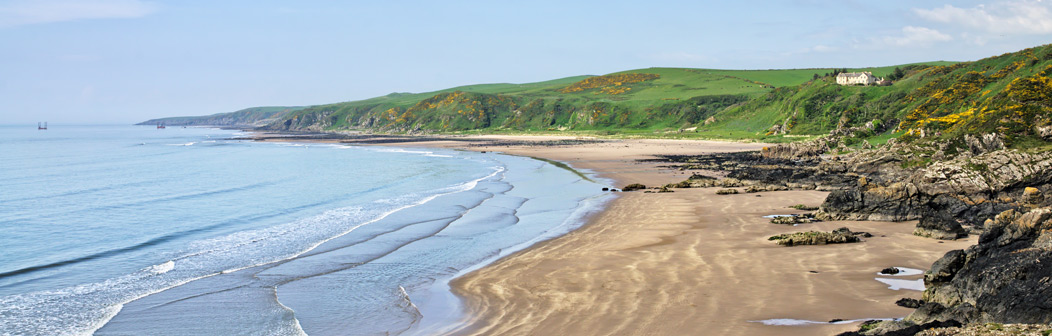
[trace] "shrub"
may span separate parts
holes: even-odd
[[[642,184],[636,183],[632,184],[630,184],[623,187],[621,191],[632,191],[637,190],[646,189],[646,186]]]

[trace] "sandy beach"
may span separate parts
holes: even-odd
[[[771,224],[765,215],[800,213],[787,207],[795,204],[820,205],[828,193],[819,191],[782,191],[718,196],[713,188],[677,189],[672,193],[625,192],[582,228],[564,236],[541,243],[452,281],[453,291],[465,300],[468,319],[456,334],[479,335],[831,335],[856,328],[858,323],[830,324],[833,319],[856,320],[903,317],[912,310],[894,305],[900,297],[920,298],[920,292],[911,289],[893,290],[875,278],[921,279],[919,275],[901,277],[877,276],[879,269],[891,266],[925,269],[948,250],[964,248],[974,243],[975,238],[945,242],[911,235],[916,222],[824,222],[794,226]],[[764,144],[677,140],[620,140],[559,146],[522,144],[527,139],[550,141],[558,138],[489,137],[478,138],[512,140],[513,145],[484,145],[463,141],[433,141],[396,144],[400,146],[418,146],[501,152],[561,161],[615,181],[616,186],[641,182],[650,186],[683,181],[690,173],[662,167],[660,162],[637,162],[662,154],[697,154],[760,149]],[[807,230],[829,231],[843,226],[875,235],[861,243],[836,245],[783,247],[766,240],[770,235]],[[818,323],[791,326],[767,325],[758,321],[774,319],[810,320]]]

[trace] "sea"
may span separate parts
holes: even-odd
[[[392,335],[437,334],[456,329],[465,316],[460,300],[449,292],[449,280],[530,245],[575,230],[614,196],[601,190],[610,182],[529,157],[465,151],[289,142],[253,142],[241,131],[190,127],[53,125],[43,131],[29,125],[0,126],[0,335]]]

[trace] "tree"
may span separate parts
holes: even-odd
[[[897,80],[902,78],[905,74],[903,70],[899,67],[896,67],[893,71],[888,77],[889,80]]]

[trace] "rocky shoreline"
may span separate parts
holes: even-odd
[[[665,156],[655,160],[668,162],[666,167],[695,172],[689,179],[671,187],[744,187],[754,190],[814,189],[832,191],[814,215],[819,220],[919,221],[913,235],[943,240],[953,240],[972,235],[980,235],[979,243],[965,250],[950,251],[925,274],[924,302],[910,302],[918,309],[903,320],[864,324],[861,330],[844,335],[913,335],[926,329],[961,327],[971,330],[973,325],[986,323],[1019,324],[1052,324],[1052,209],[1052,199],[1044,196],[1052,187],[1052,152],[1005,149],[997,136],[991,135],[966,139],[969,149],[948,155],[949,146],[897,143],[893,140],[886,146],[838,155],[820,154],[838,146],[834,135],[814,141],[775,146],[754,152],[685,156]],[[820,233],[832,237],[835,233]]]

